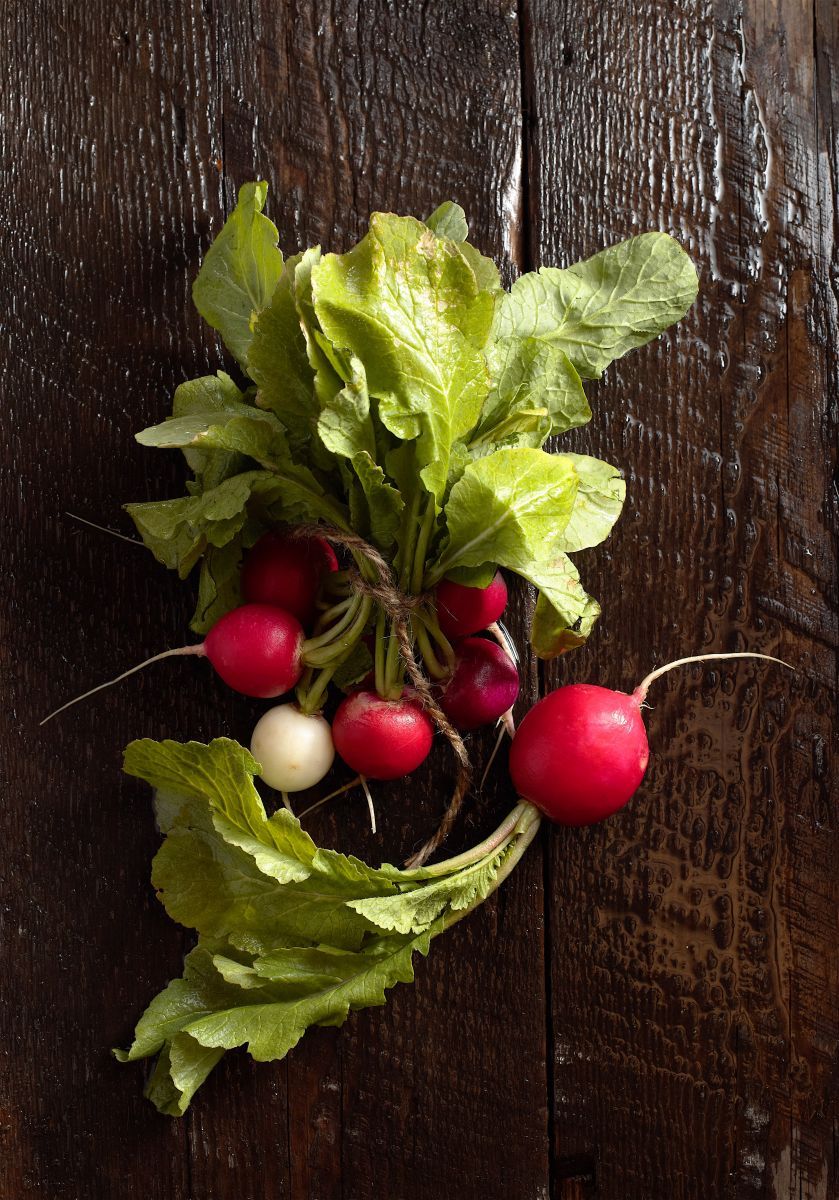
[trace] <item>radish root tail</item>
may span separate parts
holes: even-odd
[[[732,653],[714,653],[690,656],[675,660],[656,669],[645,677],[632,694],[640,705],[644,702],[650,685],[662,676],[677,667],[685,665],[717,660],[727,660],[752,658],[772,662],[783,666],[791,670],[796,670],[792,665],[776,657],[754,652],[734,652]]]
[[[169,657],[188,655],[196,655],[201,656],[205,653],[203,643],[168,650],[155,655],[112,679],[101,684],[70,700],[52,712],[39,723],[41,727],[57,715],[88,697],[112,686],[153,663]]]

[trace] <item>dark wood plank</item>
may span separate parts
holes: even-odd
[[[796,678],[747,666],[683,676],[657,686],[649,719],[654,761],[646,783],[627,811],[595,830],[557,832],[552,841],[548,921],[553,1009],[553,1195],[627,1200],[834,1196],[837,1171],[831,1121],[831,1067],[837,1046],[837,797],[828,762],[835,735],[837,522],[835,483],[837,315],[831,276],[836,260],[836,12],[790,3],[663,3],[557,6],[533,0],[527,27],[534,256],[538,262],[567,262],[644,228],[664,228],[680,237],[701,263],[701,298],[682,328],[613,368],[595,391],[595,422],[575,443],[617,463],[628,477],[625,517],[607,548],[588,558],[586,575],[606,613],[587,650],[547,673],[546,684],[581,677],[629,689],[653,664],[704,648],[779,651],[798,666]]]
[[[500,4],[283,4],[267,2],[225,7],[219,17],[225,194],[229,205],[240,182],[259,174],[271,182],[269,206],[287,252],[319,241],[326,249],[344,249],[360,236],[375,208],[425,215],[447,197],[465,205],[476,243],[513,269],[521,213],[519,67],[519,32],[514,13]],[[433,945],[429,961],[417,963],[417,987],[396,989],[385,1008],[352,1017],[342,1031],[312,1031],[281,1066],[258,1069],[264,1080],[288,1070],[288,1149],[292,1196],[416,1198],[497,1194],[541,1195],[547,1187],[547,1124],[544,1038],[545,1006],[540,853],[536,850],[501,900]],[[406,784],[376,790],[382,834],[371,839],[364,800],[351,796],[312,817],[313,836],[368,858],[398,861],[433,828],[451,784],[449,755],[441,746],[431,765]],[[243,1128],[232,1122],[221,1083],[201,1104],[196,1116],[206,1136],[192,1147],[191,1175],[197,1195],[240,1196],[244,1178],[236,1165],[226,1170],[220,1148],[236,1146]],[[453,853],[484,834],[514,801],[507,787],[492,787],[461,823],[451,847]],[[473,739],[477,762],[487,754],[492,738]]]
[[[169,1200],[192,1196],[186,1124],[159,1117],[141,1095],[142,1069],[121,1067],[110,1057],[110,1047],[125,1044],[144,1005],[178,969],[185,941],[158,906],[149,887],[149,862],[157,845],[147,790],[121,777],[121,748],[136,735],[201,737],[231,720],[232,703],[201,671],[158,670],[40,730],[36,724],[58,701],[166,646],[184,642],[191,596],[142,551],[69,521],[68,510],[129,532],[120,504],[182,487],[176,459],[151,458],[133,440],[134,431],[161,415],[177,382],[212,368],[218,352],[189,304],[189,284],[208,233],[221,210],[214,29],[200,3],[171,5],[39,5],[3,9],[3,37],[16,85],[3,92],[3,286],[11,345],[1,421],[15,470],[3,488],[4,566],[4,802],[1,808],[4,972],[0,1082],[3,1134],[1,1196],[152,1197]],[[240,1119],[244,1160],[260,1145],[263,1124],[285,1124],[285,1090],[271,1105],[265,1096]],[[239,1079],[243,1095],[252,1096],[249,1080],[230,1072],[226,1100],[235,1114]]]
[[[316,240],[341,249],[357,237],[373,207],[424,214],[449,195],[465,203],[477,243],[514,269],[521,212],[519,33],[514,11],[498,3],[377,5],[275,3],[106,6],[95,1],[82,9],[48,5],[3,13],[4,31],[18,85],[5,94],[2,150],[6,191],[3,281],[12,300],[8,321],[15,348],[1,421],[17,480],[3,495],[7,548],[3,612],[11,677],[4,761],[10,784],[2,811],[5,945],[10,945],[0,1041],[0,1196],[205,1197],[545,1195],[548,1181],[541,855],[536,850],[502,897],[435,946],[413,989],[399,988],[390,1007],[351,1020],[343,1031],[315,1031],[283,1064],[255,1067],[243,1054],[227,1056],[183,1123],[158,1117],[140,1095],[141,1071],[112,1062],[108,1047],[125,1043],[141,1007],[178,968],[184,941],[153,900],[147,874],[156,843],[146,789],[119,776],[119,750],[136,735],[208,738],[223,731],[248,738],[255,706],[231,697],[197,665],[168,664],[56,722],[45,740],[36,722],[58,700],[185,636],[191,593],[138,550],[69,522],[66,509],[129,531],[118,510],[122,501],[175,494],[182,484],[178,461],[135,446],[133,432],[165,415],[176,383],[222,363],[219,347],[190,309],[189,284],[240,183],[259,174],[272,183],[270,208],[287,250]],[[319,815],[314,834],[371,857],[399,858],[435,824],[452,774],[443,748],[411,785],[381,793],[382,837],[371,840],[357,797]],[[451,850],[479,837],[512,801],[499,770],[480,804],[472,803]]]

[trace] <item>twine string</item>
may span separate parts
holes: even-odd
[[[436,831],[404,865],[412,869],[422,866],[447,837],[458,815],[471,781],[471,765],[463,739],[437,703],[429,683],[416,660],[409,631],[409,624],[412,613],[430,602],[431,592],[407,595],[396,586],[390,566],[380,552],[360,536],[319,524],[308,524],[295,527],[293,537],[323,537],[332,543],[360,553],[373,565],[377,574],[376,582],[365,579],[357,568],[351,568],[349,575],[350,586],[356,593],[369,596],[382,608],[390,619],[405,669],[422,706],[448,741],[458,762],[458,773],[452,796]]]

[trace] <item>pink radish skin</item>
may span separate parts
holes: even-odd
[[[573,684],[559,688],[537,703],[525,716],[513,738],[508,766],[515,789],[554,822],[571,826],[588,825],[611,815],[627,803],[640,784],[649,762],[649,747],[641,710],[650,684],[676,666],[712,660],[750,658],[767,660],[789,667],[784,661],[763,654],[744,653],[698,655],[677,660],[651,672],[631,695],[590,684]]]
[[[289,612],[268,604],[253,603],[240,606],[219,619],[207,635],[203,644],[203,652],[224,682],[233,689],[247,696],[265,699],[275,698],[287,692],[297,684],[303,672],[302,651],[304,632],[299,620]]]
[[[496,572],[494,578],[486,588],[470,587],[445,578],[437,585],[436,596],[437,619],[442,633],[449,639],[462,638],[481,631],[500,618],[506,607],[508,596],[506,584],[500,572]]]
[[[588,684],[572,684],[552,692],[528,711],[519,726],[510,748],[509,769],[515,789],[553,821],[567,825],[584,825],[603,819],[622,807],[639,787],[649,761],[649,748],[639,702],[633,696]]]
[[[233,610],[218,620],[202,643],[166,650],[129,669],[113,679],[99,685],[65,703],[41,721],[42,725],[76,703],[115,684],[155,662],[175,656],[192,656],[207,657],[219,675],[228,686],[248,696],[265,699],[275,698],[295,687],[303,672],[302,649],[305,635],[302,626],[292,614],[270,605],[248,604]]]
[[[456,662],[453,674],[440,692],[439,701],[442,709],[457,728],[466,731],[494,722],[512,707],[519,692],[519,675],[514,663],[498,643],[479,637],[467,637],[455,644]]]
[[[385,700],[372,690],[363,689],[352,693],[341,702],[332,723],[333,742],[339,755],[349,767],[360,775],[374,780],[388,780],[401,777],[413,771],[424,761],[431,749],[434,731],[432,722],[420,704],[405,693],[399,700]]]
[[[316,614],[316,600],[325,575],[338,569],[338,563],[334,550],[325,539],[317,537],[296,537],[279,530],[272,530],[262,536],[245,557],[241,572],[241,588],[243,600],[247,602],[272,604],[291,613],[306,627],[310,626]]]

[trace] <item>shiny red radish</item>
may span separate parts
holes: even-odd
[[[371,779],[384,780],[395,779],[410,773],[422,763],[431,750],[434,730],[432,722],[420,703],[405,693],[399,700],[385,700],[372,690],[362,689],[349,694],[339,705],[332,723],[332,732],[335,748],[344,762],[360,775]]]
[[[272,604],[291,613],[305,626],[309,626],[315,618],[317,597],[325,576],[339,568],[333,547],[323,538],[315,536],[297,536],[282,530],[270,530],[245,555],[241,572],[241,590],[244,601]]]
[[[270,605],[246,604],[229,612],[215,623],[202,643],[168,650],[154,656],[62,705],[42,721],[42,725],[72,705],[128,677],[154,662],[171,657],[188,655],[206,657],[226,684],[245,695],[265,699],[274,698],[288,691],[296,685],[303,672],[302,652],[304,632],[299,622],[292,614]]]
[[[575,826],[593,823],[613,814],[629,800],[640,784],[649,762],[649,747],[641,710],[650,683],[678,665],[722,659],[757,658],[788,665],[777,658],[755,653],[698,655],[677,660],[651,672],[631,695],[590,684],[573,684],[559,688],[537,703],[524,717],[513,739],[508,766],[515,789],[548,817],[561,824]]]
[[[465,637],[485,629],[500,618],[506,607],[508,596],[506,582],[498,570],[491,582],[486,588],[469,587],[448,579],[441,580],[436,589],[436,606],[438,623],[443,634],[450,639]]]
[[[452,675],[439,692],[440,707],[457,728],[466,731],[494,722],[511,708],[517,697],[519,689],[519,674],[511,658],[498,643],[481,637],[467,637],[455,644],[456,663]]]
[[[236,691],[248,696],[265,699],[275,698],[287,692],[297,684],[303,672],[302,651],[304,632],[299,620],[289,612],[269,604],[251,603],[236,608],[218,620],[207,635],[203,644],[203,652],[223,681]]]

